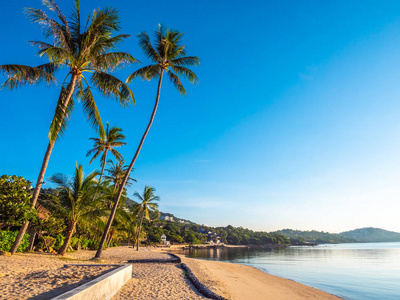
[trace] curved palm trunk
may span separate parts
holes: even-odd
[[[144,213],[143,211],[142,216],[139,228],[137,239],[137,249],[135,250],[139,251],[139,242],[141,229],[142,223],[144,217]]]
[[[95,258],[100,258],[105,241],[116,213],[117,207],[126,183],[129,177],[130,173],[139,154],[145,139],[153,122],[156,112],[158,107],[162,80],[164,71],[162,69],[160,76],[158,86],[156,99],[155,103],[150,120],[141,140],[134,156],[121,184],[119,187],[116,199],[110,216],[105,229],[98,249],[96,253]]]
[[[39,175],[36,184],[31,201],[32,207],[33,208],[35,207],[40,191],[48,164],[54,146],[54,142],[49,141],[49,143],[44,157]],[[18,234],[15,240],[13,245],[10,250],[11,254],[15,254],[29,225],[29,222],[25,222],[20,229]],[[73,75],[69,84],[67,88],[68,91],[63,111],[64,113],[66,108],[69,104],[71,98],[74,91],[75,84],[77,79],[76,75]]]
[[[59,249],[58,254],[63,256],[66,252],[69,245],[71,239],[74,233],[75,229],[75,227],[76,223],[70,223],[68,226],[67,233],[63,244],[61,248]]]

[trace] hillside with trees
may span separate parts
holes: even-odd
[[[314,231],[316,230],[308,231],[304,231],[288,229],[284,229],[275,232],[281,234],[282,234],[289,239],[292,245],[300,245],[309,243],[314,244],[337,243],[350,243],[357,241],[353,238],[336,234],[320,231]]]
[[[377,228],[369,227],[365,228],[357,229],[340,233],[340,235],[345,237],[354,239],[358,242],[400,242],[400,233],[385,230]]]

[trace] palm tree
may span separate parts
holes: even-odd
[[[56,174],[50,177],[50,181],[58,185],[58,195],[61,213],[65,219],[67,224],[67,231],[64,243],[58,252],[60,255],[64,255],[69,245],[69,243],[75,231],[77,223],[84,219],[93,219],[101,214],[101,210],[98,203],[102,200],[100,196],[93,200],[93,194],[96,193],[97,186],[97,181],[95,178],[99,173],[94,171],[85,178],[82,165],[76,167],[74,178],[67,180],[66,176],[62,174]]]
[[[31,21],[40,25],[46,38],[52,37],[52,43],[31,40],[31,44],[37,46],[39,50],[38,55],[47,57],[48,63],[35,67],[20,65],[1,65],[0,69],[9,77],[1,87],[12,90],[26,84],[36,84],[44,80],[49,84],[56,81],[54,74],[64,66],[68,71],[62,82],[61,90],[49,131],[49,142],[38,177],[31,201],[32,207],[35,206],[55,142],[65,131],[74,107],[75,100],[82,102],[84,112],[91,125],[104,137],[104,131],[101,119],[92,93],[91,86],[107,97],[114,97],[121,105],[125,106],[130,103],[134,103],[134,97],[132,92],[126,84],[108,73],[116,68],[136,61],[131,55],[123,52],[113,52],[121,41],[130,36],[122,34],[111,36],[120,29],[118,11],[113,8],[96,9],[88,19],[86,25],[81,28],[81,20],[79,4],[79,0],[75,0],[73,11],[68,19],[64,15],[53,0],[43,0],[43,4],[60,20],[52,19],[41,9],[27,8],[26,13]],[[13,255],[17,249],[28,226],[28,222],[22,226],[10,251]],[[83,73],[90,74],[90,78],[86,79]]]
[[[113,182],[113,193],[119,188],[129,167],[130,166],[124,165],[125,160],[122,160],[114,164],[114,162],[110,160],[106,163],[109,167],[109,169],[106,169],[109,175],[105,175],[104,178],[112,182]],[[125,185],[126,186],[130,186],[132,183],[137,181],[129,176]]]
[[[134,193],[134,196],[140,200],[141,202],[136,204],[133,208],[133,211],[137,218],[141,214],[140,224],[139,227],[137,241],[137,252],[139,249],[139,238],[141,230],[142,223],[144,218],[148,220],[150,220],[149,212],[152,211],[158,211],[158,204],[153,202],[158,201],[159,201],[159,197],[154,195],[155,189],[156,188],[149,187],[146,185],[144,189],[143,196],[142,196],[137,192]]]
[[[154,64],[146,66],[133,73],[128,77],[127,82],[130,83],[133,79],[140,78],[150,80],[154,78],[158,78],[158,86],[156,98],[153,110],[148,124],[139,144],[135,154],[125,175],[122,183],[119,188],[112,211],[107,224],[99,247],[96,254],[95,258],[100,258],[102,250],[104,244],[116,212],[117,206],[130,173],[139,154],[145,139],[153,122],[157,109],[159,101],[162,81],[165,72],[174,85],[181,94],[185,96],[186,92],[178,76],[179,75],[185,77],[192,83],[197,83],[197,77],[194,72],[186,67],[199,65],[200,61],[196,56],[186,56],[185,46],[181,44],[181,39],[184,34],[174,30],[166,30],[163,26],[159,25],[158,29],[155,33],[156,38],[155,47],[153,47],[150,41],[149,35],[145,32],[139,34],[139,44],[146,55]]]
[[[118,161],[123,161],[122,155],[118,151],[113,148],[118,147],[126,144],[125,142],[121,142],[126,138],[121,132],[123,130],[115,126],[109,129],[109,123],[107,122],[105,134],[104,136],[100,135],[100,138],[89,138],[94,141],[93,149],[89,150],[86,155],[87,156],[94,154],[89,164],[90,165],[93,161],[95,159],[102,153],[101,160],[101,167],[102,167],[99,180],[100,182],[103,175],[104,170],[106,163],[107,153],[109,150]]]

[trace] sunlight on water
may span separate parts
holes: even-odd
[[[266,250],[259,248],[233,248],[198,250],[193,250],[184,252],[188,257],[212,260],[226,261],[254,266],[270,274],[290,279],[325,291],[350,300],[379,299],[400,300],[400,243],[359,243],[355,244],[321,245],[313,247],[292,247],[276,250]]]

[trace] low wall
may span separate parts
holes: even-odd
[[[111,299],[119,290],[126,282],[132,278],[132,265],[130,264],[128,265],[117,265],[121,266],[99,277],[63,294],[52,299],[55,300],[95,300],[99,299],[104,300]]]

